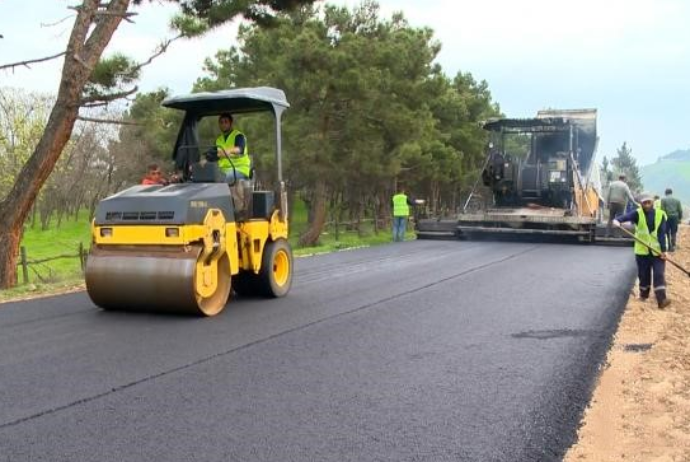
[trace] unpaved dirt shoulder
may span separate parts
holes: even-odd
[[[667,283],[673,304],[665,310],[658,310],[654,301],[641,302],[635,299],[636,288],[631,296],[589,407],[585,413],[583,424],[578,433],[578,440],[565,457],[565,462],[602,461],[690,462],[690,278],[667,263]],[[679,240],[679,249],[669,257],[690,270],[690,226],[681,226]]]

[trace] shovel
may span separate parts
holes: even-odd
[[[655,250],[646,243],[641,240],[631,232],[624,228],[619,224],[618,227],[626,234],[631,237],[637,242],[643,245],[647,248],[654,254],[658,256],[659,252]],[[667,257],[665,260],[683,272],[690,277],[690,272],[684,268],[679,264],[673,261]]]

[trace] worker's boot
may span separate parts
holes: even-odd
[[[667,307],[671,304],[671,300],[667,299],[663,299],[663,300],[658,301],[658,307],[659,309],[663,309]]]
[[[659,310],[664,308],[670,304],[670,300],[667,299],[667,296],[665,287],[658,288],[657,290],[656,286],[654,290]]]
[[[639,292],[639,298],[641,301],[645,301],[649,299],[650,291],[649,287],[645,289],[640,289]]]

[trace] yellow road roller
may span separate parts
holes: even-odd
[[[92,244],[87,260],[85,276],[88,295],[95,304],[107,310],[177,313],[212,316],[222,312],[233,292],[248,296],[283,297],[290,291],[293,275],[293,259],[288,237],[287,191],[282,176],[281,147],[281,116],[289,106],[283,91],[265,86],[169,97],[161,105],[186,112],[172,154],[182,178],[182,182],[166,185],[140,185],[129,188],[99,202],[92,226]],[[275,147],[277,178],[274,190],[256,190],[252,179],[237,180],[221,171],[216,162],[206,162],[203,156],[205,146],[199,143],[199,124],[205,118],[214,118],[226,112],[234,114],[270,112],[275,120]]]

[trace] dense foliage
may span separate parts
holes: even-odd
[[[448,78],[434,61],[441,47],[429,28],[412,28],[400,13],[389,19],[381,18],[376,2],[366,2],[354,10],[328,5],[322,10],[309,6],[277,16],[271,27],[243,26],[239,32],[239,46],[221,51],[206,62],[206,75],[198,80],[194,91],[209,91],[248,86],[273,86],[284,90],[291,104],[284,120],[284,142],[285,172],[293,193],[298,193],[310,206],[311,226],[303,236],[303,244],[315,244],[326,220],[345,221],[358,224],[367,218],[385,222],[390,212],[390,196],[401,181],[413,195],[428,199],[433,212],[441,208],[454,210],[481,166],[486,136],[480,122],[498,114],[498,107],[492,100],[486,82],[478,82],[467,72]],[[269,184],[274,180],[273,137],[268,118],[241,117],[235,122],[247,135],[260,179]],[[153,107],[151,103],[164,95],[140,95],[129,116],[147,127],[139,131],[151,146],[173,145],[176,127],[171,125],[164,135],[155,120],[169,119],[168,111]],[[212,140],[212,127],[206,124],[206,141]]]

